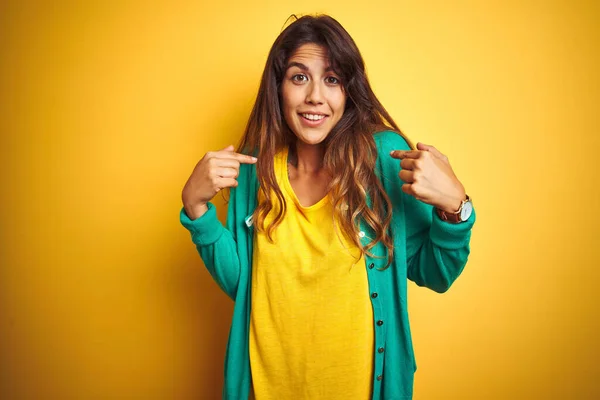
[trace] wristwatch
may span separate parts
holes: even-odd
[[[468,195],[467,195],[465,200],[463,200],[457,212],[453,213],[446,212],[437,208],[436,209],[438,216],[443,220],[448,222],[457,223],[466,221],[471,216],[473,209],[472,202]]]

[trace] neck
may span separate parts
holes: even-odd
[[[302,173],[315,174],[319,173],[322,169],[323,165],[323,159],[325,151],[325,147],[322,145],[312,145],[304,143],[298,140],[295,149],[295,153],[290,160],[296,168],[298,172]]]

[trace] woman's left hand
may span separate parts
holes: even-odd
[[[396,150],[391,152],[392,157],[401,160],[400,165],[402,169],[399,173],[399,177],[405,183],[401,186],[403,191],[419,200],[432,205],[444,211],[452,213],[456,212],[459,208],[466,195],[464,187],[455,175],[447,157],[432,146],[417,142],[417,150],[404,151]]]

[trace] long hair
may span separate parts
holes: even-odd
[[[406,138],[372,91],[366,75],[364,61],[354,41],[345,29],[332,17],[325,15],[303,16],[292,23],[277,37],[269,53],[256,100],[251,113],[238,151],[258,154],[257,173],[261,192],[264,197],[253,214],[255,230],[265,233],[272,241],[272,233],[283,220],[287,206],[281,190],[276,181],[273,162],[275,155],[285,147],[294,148],[297,139],[284,120],[281,101],[281,88],[289,59],[300,46],[311,43],[322,46],[326,49],[332,69],[340,76],[343,89],[347,97],[344,113],[339,121],[324,141],[325,150],[323,166],[333,177],[328,188],[333,207],[335,220],[339,221],[342,231],[364,253],[371,254],[370,250],[380,241],[386,246],[389,266],[393,255],[393,243],[389,232],[392,210],[390,201],[375,173],[377,151],[373,134],[385,129],[393,130],[404,137],[412,148],[411,142]],[[370,227],[375,236],[364,246],[360,243],[359,224],[362,220]],[[269,226],[264,227],[265,219],[272,210],[274,202],[278,203],[277,212]],[[372,202],[369,208],[368,199]]]

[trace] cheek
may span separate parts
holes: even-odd
[[[345,109],[346,97],[343,93],[339,93],[335,100],[335,111],[339,114],[340,118]]]
[[[341,110],[342,114],[345,109],[346,100],[344,97],[340,103],[340,112]]]
[[[289,88],[284,88],[283,92],[282,93],[282,107],[285,113],[291,112],[296,108],[297,104],[297,99],[298,95],[297,91],[292,90]]]
[[[281,97],[283,117],[284,120],[290,128],[294,123],[293,117],[295,113],[295,109],[288,93],[283,92]]]

